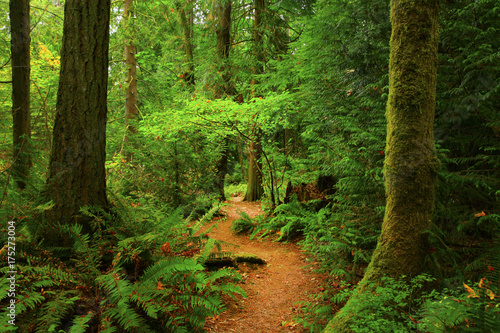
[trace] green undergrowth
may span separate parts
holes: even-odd
[[[470,247],[470,251],[479,253],[463,263],[463,252],[452,249],[439,229],[429,231],[430,251],[427,263],[428,273],[411,279],[398,279],[384,278],[381,286],[370,285],[376,292],[363,294],[362,308],[344,309],[357,314],[353,332],[494,332],[500,321],[499,273],[500,267],[500,239],[495,231],[500,227],[495,217],[478,214],[468,222],[482,227],[492,237],[483,239],[480,248]],[[356,221],[345,219],[339,220],[334,210],[335,203],[318,210],[315,202],[303,203],[293,200],[287,204],[280,205],[267,217],[252,218],[243,213],[241,218],[233,222],[232,228],[234,233],[248,233],[253,237],[265,237],[278,234],[275,240],[284,241],[300,238],[301,245],[319,265],[319,272],[329,274],[321,288],[322,292],[312,296],[312,301],[303,304],[303,313],[296,320],[313,332],[322,332],[326,325],[351,296],[362,277],[376,242],[376,232],[359,226]],[[448,271],[449,267],[456,269],[452,274]]]
[[[222,296],[246,295],[236,283],[242,278],[235,270],[225,268],[209,272],[203,265],[212,255],[213,250],[220,248],[220,243],[207,237],[207,231],[200,233],[200,228],[218,213],[220,206],[216,204],[194,221],[196,208],[185,218],[185,206],[173,210],[157,201],[152,203],[140,198],[131,199],[115,192],[110,195],[112,210],[107,212],[89,207],[82,208],[81,213],[92,221],[92,232],[85,234],[79,224],[60,226],[61,236],[72,239],[73,246],[69,248],[47,247],[32,231],[34,226],[27,218],[16,221],[17,238],[16,243],[15,289],[9,280],[3,278],[0,288],[1,317],[0,332],[94,332],[203,332],[206,318],[219,314],[224,310]],[[28,202],[23,205],[18,201],[13,203],[25,208],[28,216],[42,213],[48,207],[30,207]],[[15,299],[15,317],[10,318],[11,309],[7,308],[11,299]],[[5,276],[9,276],[10,267],[4,267],[0,270]],[[8,198],[15,201],[21,198]],[[7,230],[1,233],[7,236]]]

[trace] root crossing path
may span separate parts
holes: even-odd
[[[234,253],[248,253],[253,254],[265,260],[267,264],[261,265],[240,263],[238,269],[244,278],[240,285],[245,290],[247,298],[239,297],[235,300],[226,299],[226,309],[221,315],[207,320],[206,328],[209,333],[230,332],[242,333],[309,332],[293,321],[301,312],[301,302],[312,301],[310,295],[319,293],[322,281],[322,276],[312,272],[313,268],[304,268],[308,265],[307,256],[298,245],[291,243],[286,244],[273,241],[273,238],[257,239],[250,240],[248,235],[234,235],[231,231],[232,222],[241,217],[241,212],[246,212],[251,218],[261,214],[260,203],[254,202],[243,202],[241,197],[232,198],[231,204],[223,208],[226,218],[209,224],[205,228],[218,224],[208,233],[209,237],[232,244],[223,247],[223,251],[230,251]]]

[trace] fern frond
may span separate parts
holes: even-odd
[[[66,317],[70,310],[74,307],[76,302],[81,299],[80,296],[75,296],[75,291],[64,291],[53,294],[53,298],[42,306],[42,310],[43,316],[42,316],[36,320],[37,324],[36,332],[43,333],[48,332],[51,327],[58,327],[62,324],[62,320]]]
[[[102,275],[96,280],[106,292],[108,296],[108,300],[102,301],[100,306],[103,306],[109,302],[108,308],[104,311],[103,316],[116,320],[123,328],[127,330],[133,328],[138,332],[149,332],[148,327],[144,320],[136,313],[129,302],[129,298],[133,290],[132,285],[126,280],[121,279],[116,271],[105,275]]]
[[[157,262],[153,265],[147,268],[142,276],[141,275],[140,281],[145,282],[151,282],[156,283],[161,277],[166,276],[170,276],[176,272],[187,272],[200,271],[204,270],[204,267],[193,259],[177,258],[169,258],[167,259],[163,259]]]
[[[86,333],[89,326],[88,322],[92,320],[94,318],[95,314],[96,313],[90,312],[87,315],[83,316],[76,316],[74,320],[73,321],[73,327],[72,325],[68,333]]]

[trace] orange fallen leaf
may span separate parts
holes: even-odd
[[[165,242],[161,247],[161,249],[165,256],[167,256],[170,252],[171,251],[170,244],[167,242]]]
[[[163,282],[159,281],[158,282],[157,290],[164,290],[165,288],[165,286],[161,283]]]
[[[470,295],[466,298],[477,298],[479,297],[472,288],[467,285],[468,284],[463,283],[464,286],[466,290],[469,294]]]
[[[481,213],[478,213],[473,216],[477,217],[481,217],[486,215],[483,210]]]

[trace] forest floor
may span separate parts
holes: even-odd
[[[228,332],[247,333],[304,332],[309,332],[293,320],[301,313],[301,303],[312,301],[311,294],[319,294],[324,277],[314,272],[314,268],[310,266],[307,255],[298,245],[292,242],[286,243],[273,241],[277,237],[271,237],[260,239],[255,238],[251,240],[248,235],[236,235],[231,232],[231,223],[240,217],[242,212],[247,213],[252,218],[263,213],[258,202],[243,202],[241,197],[234,197],[222,210],[225,215],[225,219],[215,219],[204,227],[205,230],[217,223],[215,227],[208,233],[209,237],[232,244],[223,246],[223,251],[230,251],[234,253],[248,253],[253,254],[265,260],[266,264],[262,265],[245,263],[240,263],[238,269],[243,277],[243,281],[239,284],[247,294],[246,298],[239,296],[234,300],[228,297],[226,301],[226,309],[221,315],[210,318],[206,321],[206,328],[208,332],[217,333]]]

